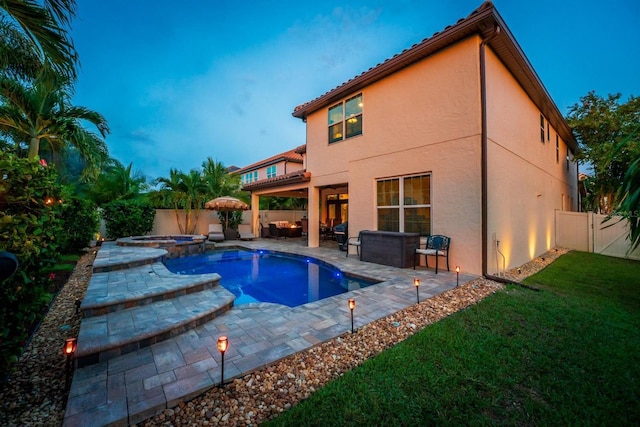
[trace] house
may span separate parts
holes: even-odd
[[[302,145],[295,148],[273,156],[237,170],[233,172],[241,177],[241,189],[251,192],[257,200],[252,205],[252,211],[251,222],[255,235],[261,235],[261,227],[268,227],[268,218],[258,218],[259,212],[259,195],[267,195],[273,197],[288,197],[307,198],[307,185],[309,181],[309,177],[304,168],[304,154],[306,146]]]
[[[303,152],[305,179],[271,188],[265,184],[252,194],[252,205],[256,206],[260,196],[274,192],[305,191],[308,198],[309,225],[333,219],[337,222],[349,221],[349,235],[354,236],[361,230],[382,230],[451,236],[451,266],[459,265],[462,271],[478,274],[494,274],[525,263],[554,246],[554,210],[576,210],[578,199],[578,167],[573,158],[577,145],[571,130],[492,2],[486,2],[467,17],[318,97],[294,108],[293,115],[306,123],[307,142]],[[319,245],[319,229],[310,226],[308,243],[311,248]]]
[[[240,175],[242,188],[250,192],[254,189],[260,188],[265,185],[269,186],[273,186],[275,182],[286,181],[300,174],[304,169],[302,156],[305,146],[303,145],[252,164],[248,166],[236,169],[233,174]]]

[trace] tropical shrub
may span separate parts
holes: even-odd
[[[108,237],[113,238],[142,235],[149,233],[153,227],[155,216],[155,209],[151,205],[144,202],[128,200],[118,200],[103,206],[102,216],[105,221],[106,229]]]
[[[66,254],[76,252],[87,246],[99,229],[99,216],[96,205],[91,201],[74,197],[66,197],[62,205],[62,216],[64,232],[62,238],[62,245],[61,252]]]
[[[0,283],[0,365],[0,374],[6,373],[11,365],[18,357],[32,327],[42,316],[52,297],[47,291],[49,280],[44,270],[54,265],[60,255],[58,237],[62,235],[62,222],[60,218],[62,207],[60,203],[62,190],[58,184],[56,171],[35,159],[20,158],[11,153],[0,152],[0,249],[14,254],[20,263],[17,273]]]
[[[218,217],[223,227],[225,232],[227,228],[233,230],[238,230],[238,225],[242,223],[243,217],[243,211],[228,211],[230,212],[222,211],[218,211]],[[228,220],[228,228],[227,225],[227,218]]]

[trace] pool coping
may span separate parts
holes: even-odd
[[[229,337],[229,348],[225,356],[225,381],[239,377],[350,331],[351,323],[347,300],[355,297],[354,323],[356,328],[392,314],[416,303],[416,295],[413,278],[421,278],[420,295],[422,301],[456,286],[456,272],[441,271],[436,276],[432,270],[401,269],[364,262],[335,249],[319,248],[268,240],[234,242],[215,246],[272,250],[317,258],[349,274],[383,280],[377,284],[292,308],[275,304],[259,303],[235,307],[218,317],[182,334],[134,352],[76,370],[71,387],[63,425],[125,425],[138,423],[162,411],[199,395],[220,383],[220,355],[216,347],[217,336],[224,335]],[[478,277],[461,273],[460,285]]]

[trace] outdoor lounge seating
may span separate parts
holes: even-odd
[[[338,231],[334,231],[334,234],[337,241],[339,250],[348,252],[347,240],[346,233],[344,232]]]
[[[242,240],[253,240],[255,237],[251,229],[251,225],[249,224],[239,224],[238,226],[238,230],[239,238]]]
[[[333,228],[333,235],[337,241],[339,250],[343,251],[347,251],[348,256],[348,244],[347,246],[348,238],[348,224],[349,223],[345,222],[338,225]]]
[[[281,229],[274,223],[270,223],[269,226],[269,231],[270,237],[278,239],[282,236],[282,237],[286,237],[282,234],[281,233]]]
[[[208,237],[209,241],[220,242],[225,240],[224,232],[223,234],[222,224],[209,224],[209,232]]]
[[[358,256],[360,259],[360,254],[361,240],[362,230],[358,235],[357,237],[349,237],[347,240],[347,246],[354,246],[356,247]],[[347,254],[346,256],[348,257],[349,252],[347,247]]]
[[[442,235],[433,235],[427,237],[425,248],[421,249],[419,244],[415,251],[414,258],[414,270],[416,263],[416,258],[424,254],[425,258],[425,263],[427,268],[429,267],[428,262],[428,256],[435,256],[436,258],[435,273],[438,274],[438,269],[439,257],[445,257],[446,259],[447,270],[449,271],[449,258],[450,238]]]

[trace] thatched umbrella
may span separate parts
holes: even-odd
[[[222,196],[211,200],[206,203],[204,208],[218,211],[222,211],[226,212],[226,220],[225,229],[228,229],[229,222],[228,215],[229,211],[245,210],[249,210],[251,208],[246,203],[236,198],[228,196]]]

